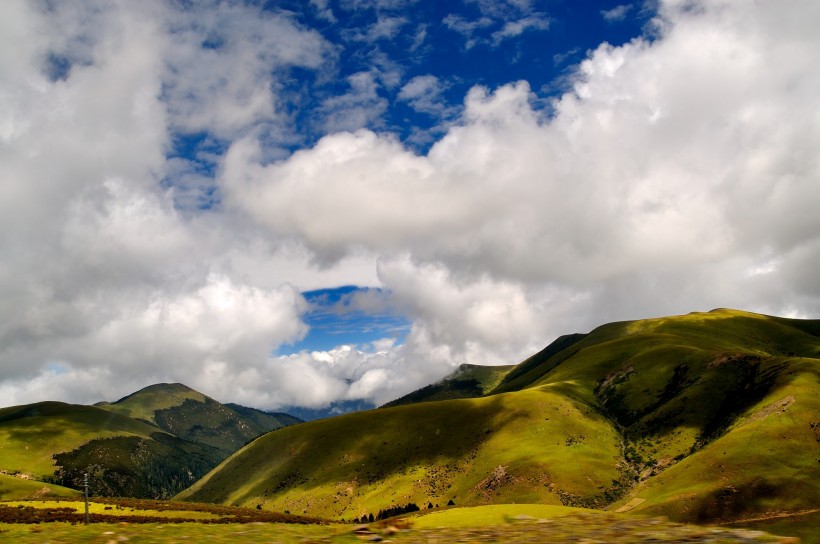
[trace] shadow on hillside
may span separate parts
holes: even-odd
[[[475,458],[481,446],[501,427],[527,417],[526,412],[505,407],[502,395],[483,399],[446,401],[374,410],[303,424],[293,428],[281,429],[262,438],[241,454],[226,462],[218,473],[214,473],[201,491],[190,496],[188,500],[224,501],[243,484],[242,497],[232,496],[233,501],[240,503],[255,497],[272,497],[296,487],[305,490],[331,487],[343,482],[355,482],[357,486],[375,484],[393,475],[406,476],[423,467],[425,475],[431,471],[442,481],[456,474],[462,461]]]

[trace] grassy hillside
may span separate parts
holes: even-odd
[[[84,472],[91,475],[91,491],[92,495],[166,498],[186,488],[226,457],[260,434],[298,420],[284,414],[276,416],[241,406],[228,407],[181,384],[158,384],[144,389],[113,403],[102,403],[96,406],[81,406],[55,402],[48,402],[0,409],[0,471],[42,481],[51,481],[74,488],[81,487]]]
[[[329,517],[351,519],[392,506],[410,503],[442,505],[453,499],[457,505],[476,505],[519,501],[602,506],[620,493],[625,472],[619,461],[620,443],[617,431],[598,411],[585,404],[540,388],[523,392],[478,399],[433,402],[375,410],[302,424],[267,434],[225,461],[219,468],[178,497],[187,500],[251,506]]]
[[[791,320],[729,310],[605,325],[585,335],[564,336],[507,374],[491,394],[478,398],[404,405],[315,422],[273,432],[245,447],[179,497],[186,499],[248,505],[347,519],[408,502],[442,504],[453,498],[457,506],[518,502],[594,507],[663,515],[682,521],[740,521],[784,515],[804,516],[820,506],[820,321]]]
[[[177,383],[171,384],[162,383],[148,386],[113,403],[101,403],[102,408],[136,419],[140,419],[155,423],[154,415],[157,410],[163,410],[181,406],[187,400],[203,403],[208,397],[182,384]]]
[[[95,407],[75,405],[57,402],[43,402],[34,404],[0,409],[0,469],[10,473],[22,473],[39,480],[51,477],[55,469],[52,457],[54,453],[73,450],[92,440],[120,436],[131,436],[148,438],[159,429],[145,423]]]
[[[185,440],[209,446],[222,452],[223,458],[238,449],[251,440],[264,433],[300,421],[284,413],[278,417],[261,411],[236,405],[224,405],[182,384],[153,384],[116,402],[100,406],[107,410],[153,423],[159,428]]]
[[[456,371],[438,382],[424,387],[405,396],[385,404],[384,407],[388,407],[442,400],[449,400],[463,398],[474,398],[483,396],[496,388],[510,371],[514,369],[516,365],[498,366],[485,366],[462,364]]]
[[[24,479],[3,474],[0,474],[0,501],[31,499],[66,498],[78,497],[80,493],[79,491],[52,484],[46,484],[42,482]]]

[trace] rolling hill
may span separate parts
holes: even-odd
[[[730,523],[756,520],[757,527],[776,516],[810,516],[820,507],[820,321],[787,319],[723,309],[706,313],[608,324],[585,334],[564,336],[505,375],[490,393],[474,398],[437,401],[419,394],[420,403],[406,404],[309,423],[267,434],[236,453],[178,497],[184,500],[218,502],[348,519],[406,503],[443,506],[451,500],[458,506],[516,502],[580,506],[663,515],[681,521]]]
[[[232,408],[221,404],[181,384],[160,384],[143,389],[114,403],[100,403],[94,406],[73,405],[59,402],[46,402],[0,409],[0,472],[35,481],[41,490],[45,481],[77,489],[81,487],[84,473],[91,474],[90,492],[94,495],[151,498],[167,498],[187,487],[244,444],[263,433],[296,421],[285,414],[275,415],[239,406]]]

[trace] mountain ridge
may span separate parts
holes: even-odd
[[[820,502],[817,448],[820,406],[820,320],[795,320],[726,309],[684,315],[604,324],[585,334],[563,336],[510,372],[490,394],[481,397],[405,404],[311,423],[263,436],[236,453],[177,498],[278,509],[349,519],[397,505],[454,502],[461,507],[514,501],[626,510],[691,522],[737,522],[777,511],[796,512],[814,509]]]
[[[104,402],[89,406],[49,401],[0,409],[0,471],[41,482],[58,484],[76,489],[81,488],[85,472],[91,475],[91,494],[148,498],[168,498],[188,486],[226,457],[261,434],[300,421],[286,414],[275,415],[237,405],[232,408],[182,384],[170,384],[153,384],[113,402]],[[18,485],[16,493],[23,493],[27,490]]]

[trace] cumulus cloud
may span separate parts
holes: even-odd
[[[244,227],[241,219],[219,214],[184,216],[178,211],[173,189],[159,183],[180,166],[166,157],[171,138],[184,116],[187,129],[234,135],[245,123],[232,117],[247,104],[231,90],[168,67],[190,52],[183,47],[213,32],[227,43],[208,50],[225,49],[235,58],[250,58],[241,48],[265,47],[252,63],[315,65],[316,39],[283,19],[263,18],[255,23],[233,19],[248,15],[237,6],[219,3],[209,7],[225,17],[223,26],[216,25],[212,10],[199,12],[201,26],[176,29],[179,15],[163,5],[60,2],[53,5],[12,1],[3,4],[0,62],[3,84],[0,88],[0,225],[4,265],[0,274],[0,365],[4,371],[0,392],[6,404],[52,399],[88,402],[121,396],[155,381],[182,381],[208,390],[216,381],[226,385],[266,362],[277,345],[303,337],[306,327],[302,320],[307,304],[289,281],[309,287],[336,280],[335,271],[364,282],[375,258],[364,255],[347,257],[340,268],[318,270],[299,243],[275,243]],[[241,65],[225,68],[225,73],[254,89],[257,75],[273,104],[275,97],[264,84],[271,76]],[[181,101],[168,86],[170,72],[197,100]],[[208,107],[208,114],[180,110],[183,101],[186,107]],[[247,42],[232,36],[248,24]],[[253,123],[267,118],[260,109],[252,111]],[[287,41],[276,48],[269,33]],[[283,274],[276,266],[284,261],[289,265]],[[218,56],[210,60],[228,65]],[[223,119],[218,112],[233,111]],[[253,77],[244,78],[246,67]]]
[[[54,398],[87,402],[124,395],[152,381],[182,381],[218,398],[269,408],[365,398],[382,403],[444,375],[460,363],[511,365],[558,336],[609,321],[729,306],[801,317],[816,317],[820,307],[817,267],[820,260],[820,183],[819,72],[815,69],[820,43],[812,23],[820,17],[820,4],[807,0],[785,9],[775,2],[667,2],[659,3],[652,40],[638,39],[617,48],[603,43],[575,68],[568,91],[543,110],[526,81],[469,90],[459,116],[427,153],[417,154],[391,134],[381,133],[387,84],[375,71],[353,74],[342,95],[328,96],[311,117],[328,132],[311,147],[272,160],[270,140],[289,138],[281,92],[290,66],[322,74],[335,53],[319,36],[282,14],[255,15],[245,4],[217,3],[184,18],[172,5],[4,2],[0,11],[0,250],[4,256],[0,274],[0,395],[8,404]],[[298,290],[342,283],[379,285],[383,296],[356,299],[357,308],[392,308],[413,322],[406,339],[276,357],[276,347],[304,336],[307,305]],[[479,4],[489,24],[451,16],[444,23],[472,38],[526,17],[531,6],[523,2]],[[205,131],[225,144],[209,161],[215,168],[198,169],[169,153],[180,132]],[[406,82],[397,95],[416,109],[433,111],[442,81],[424,75]],[[213,209],[179,209],[210,182],[222,201]],[[340,9],[395,9],[398,2],[347,2]]]
[[[703,2],[696,11],[684,3],[663,3],[655,23],[660,33],[654,41],[637,40],[619,47],[602,44],[578,68],[571,91],[555,100],[550,116],[533,108],[529,86],[523,81],[492,90],[476,87],[467,95],[463,117],[424,157],[413,154],[391,137],[367,131],[329,135],[313,147],[277,164],[257,164],[253,140],[237,142],[227,156],[223,182],[231,201],[273,232],[287,232],[300,237],[314,252],[332,261],[346,248],[364,248],[385,255],[379,277],[416,319],[414,335],[446,351],[448,361],[515,361],[540,338],[605,321],[729,305],[777,313],[818,311],[816,284],[796,272],[815,260],[820,217],[809,209],[818,199],[817,123],[804,112],[817,110],[818,74],[810,67],[820,45],[801,10],[781,10],[769,3],[741,6],[723,2]],[[420,278],[431,282],[432,300],[425,300]],[[550,324],[527,327],[541,318]]]

